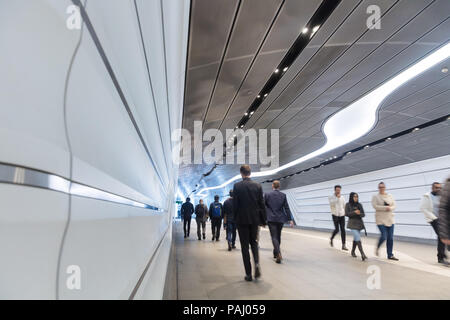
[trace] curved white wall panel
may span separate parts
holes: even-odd
[[[371,204],[371,196],[377,192],[377,186],[380,181],[386,182],[387,191],[393,195],[397,203],[397,207],[395,211],[395,235],[415,238],[436,239],[435,233],[426,221],[420,209],[420,202],[423,194],[430,191],[431,185],[434,181],[443,182],[450,174],[450,156],[446,156],[375,171],[349,177],[341,178],[302,187],[283,190],[287,195],[289,204],[294,214],[296,223],[301,226],[325,229],[334,229],[328,202],[328,196],[332,194],[334,185],[339,184],[343,187],[342,192],[347,202],[349,192],[358,192],[366,213],[365,222],[368,233],[379,233],[374,218],[374,210]]]
[[[0,255],[1,259],[0,268],[0,299],[56,299],[56,278],[59,252],[64,229],[68,215],[69,196],[63,193],[28,187],[4,184],[0,184]]]
[[[65,134],[63,109],[65,81],[72,56],[81,33],[77,30],[72,31],[66,28],[66,9],[71,1],[32,1],[22,0],[10,1],[2,0],[0,4],[0,149],[0,161],[22,165],[52,172],[67,177],[69,176],[69,152]]]
[[[177,169],[172,162],[170,128],[181,127],[181,120],[188,27],[189,1],[171,1],[167,6],[160,1],[138,2],[139,21],[134,0],[87,1],[87,15],[81,31],[66,28],[67,8],[80,2],[64,0],[0,1],[0,133],[0,162],[12,163],[0,167],[0,298],[95,299],[162,298],[171,239],[170,228],[177,175]],[[81,289],[71,288],[66,284],[70,276],[67,272],[69,266],[80,267]],[[145,52],[151,60],[148,73]],[[144,45],[139,22],[143,27]],[[167,54],[168,48],[178,51]]]

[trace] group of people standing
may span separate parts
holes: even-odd
[[[281,242],[281,233],[284,225],[288,222],[293,225],[292,215],[285,194],[280,191],[280,181],[274,181],[272,185],[272,191],[264,194],[260,184],[250,179],[251,169],[249,165],[243,165],[240,169],[242,180],[234,185],[233,189],[229,193],[229,197],[222,205],[219,201],[219,196],[216,195],[208,210],[201,199],[195,210],[188,197],[180,210],[184,222],[184,228],[185,238],[189,237],[190,221],[194,211],[196,215],[198,237],[201,241],[201,232],[199,228],[203,228],[203,239],[205,239],[205,224],[209,216],[211,220],[212,234],[212,241],[219,241],[222,218],[227,232],[228,250],[230,251],[235,248],[236,232],[238,232],[245,271],[245,281],[253,281],[250,254],[251,249],[254,262],[254,277],[258,278],[262,275],[259,263],[259,247],[258,243],[259,227],[268,225],[273,245],[273,256],[276,263],[281,263],[282,259],[280,246]]]

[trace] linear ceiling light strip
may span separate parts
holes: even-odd
[[[0,183],[11,184],[31,187],[55,191],[76,196],[111,202],[120,204],[163,212],[164,210],[155,206],[125,197],[93,187],[83,184],[78,183],[60,176],[47,172],[12,164],[0,163]]]
[[[378,110],[381,105],[382,101],[397,89],[412,79],[434,66],[450,57],[450,43],[446,43],[438,49],[429,54],[359,99],[352,103],[329,118],[325,123],[323,127],[323,133],[327,139],[325,144],[320,148],[308,154],[275,169],[252,173],[252,177],[258,177],[269,176],[318,156],[332,150],[342,146],[363,136],[372,130],[376,123]],[[202,193],[205,191],[222,188],[230,183],[239,179],[241,175],[237,175],[218,186],[203,188],[198,194]],[[353,119],[359,119],[355,126],[348,126],[347,123],[354,123]]]

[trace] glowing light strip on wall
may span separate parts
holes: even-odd
[[[75,182],[60,176],[30,168],[8,164],[4,164],[0,163],[0,183],[14,184],[56,191],[71,195],[99,200],[107,201],[120,204],[163,212],[164,210],[155,206],[140,202],[86,185]]]
[[[447,43],[427,56],[378,87],[340,111],[335,114],[326,121],[323,128],[323,132],[326,138],[326,143],[320,148],[308,154],[275,169],[252,173],[252,177],[260,177],[269,176],[313,158],[351,142],[363,136],[373,129],[376,123],[378,109],[381,105],[382,101],[398,88],[410,80],[446,59],[450,57],[450,43]],[[207,196],[203,193],[210,190],[222,188],[242,177],[240,175],[236,175],[220,185],[201,189],[197,194],[199,196]],[[351,121],[355,119],[359,121]],[[352,122],[352,125],[347,125]]]

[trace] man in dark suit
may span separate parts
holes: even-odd
[[[289,221],[291,226],[293,226],[293,221],[292,216],[287,200],[286,195],[279,190],[280,186],[280,182],[276,179],[272,184],[273,191],[266,193],[264,196],[268,224],[271,237],[274,249],[273,253],[277,263],[281,263],[282,258],[280,249],[281,239],[281,232],[284,224]]]
[[[182,204],[181,209],[181,216],[184,221],[183,225],[184,233],[184,238],[185,238],[189,237],[191,220],[193,212],[194,212],[194,207],[192,203],[190,201],[190,197],[186,198],[186,202]]]
[[[235,184],[233,190],[233,209],[235,222],[238,230],[240,241],[243,260],[246,274],[245,281],[252,281],[251,266],[249,250],[250,245],[255,264],[255,278],[259,278],[261,275],[259,263],[259,257],[257,240],[257,235],[258,225],[266,225],[266,216],[262,188],[260,184],[255,182],[250,179],[251,169],[249,165],[241,165],[240,172],[243,180]]]

